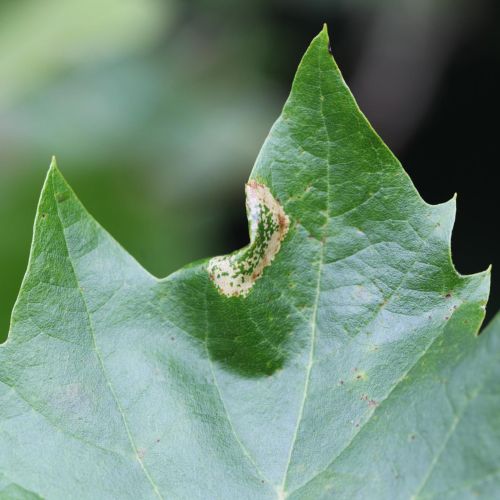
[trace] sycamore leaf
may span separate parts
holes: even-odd
[[[456,200],[435,207],[424,203],[398,162],[363,117],[329,52],[326,29],[313,41],[300,64],[291,93],[258,158],[246,190],[251,244],[234,254],[191,265],[160,281],[146,272],[92,219],[71,191],[54,164],[48,174],[38,210],[29,268],[13,314],[10,337],[0,348],[0,498],[141,498],[223,499],[468,497],[476,493],[491,497],[500,487],[500,400],[499,396],[500,318],[485,335],[477,337],[489,289],[489,272],[465,277],[455,271],[449,253]]]

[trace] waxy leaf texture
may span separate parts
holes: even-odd
[[[433,207],[423,201],[397,160],[363,117],[329,52],[326,28],[314,39],[301,62],[289,98],[258,156],[247,189],[251,244],[233,255],[193,264],[160,281],[148,273],[86,212],[53,163],[39,203],[29,267],[14,311],[8,341],[0,347],[0,499],[189,499],[454,498],[499,497],[500,481],[500,318],[478,337],[489,289],[489,271],[471,276],[459,276],[451,262],[450,239],[455,213],[455,200]]]

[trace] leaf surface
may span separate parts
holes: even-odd
[[[53,164],[46,180],[38,210],[29,268],[14,312],[8,341],[0,347],[0,498],[331,498],[392,498],[491,495],[498,487],[500,426],[498,388],[500,319],[478,338],[489,288],[489,272],[463,277],[456,272],[451,261],[450,242],[456,200],[432,207],[422,200],[399,163],[362,116],[330,53],[325,29],[313,41],[300,64],[289,99],[265,143],[246,187],[251,244],[239,252],[189,266],[161,281],[148,274],[90,217]]]

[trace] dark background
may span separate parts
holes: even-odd
[[[0,3],[0,339],[7,334],[10,313],[26,266],[36,203],[52,153],[57,155],[60,168],[91,213],[154,275],[164,276],[192,260],[234,250],[247,242],[243,187],[260,146],[286,98],[296,66],[311,40],[327,21],[336,59],[364,112],[401,161],[426,201],[438,204],[458,193],[458,214],[453,239],[453,256],[457,269],[464,274],[479,271],[493,263],[493,287],[488,313],[489,317],[500,307],[500,278],[495,267],[499,262],[497,187],[493,177],[497,170],[500,56],[500,2],[484,0],[325,1],[261,0],[242,2],[227,0],[90,0],[81,3],[62,0],[8,0]]]

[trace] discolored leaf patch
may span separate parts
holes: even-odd
[[[246,203],[250,237],[250,242],[249,246],[228,256],[215,257],[209,261],[208,270],[211,279],[219,291],[227,297],[244,296],[250,292],[256,280],[260,278],[265,268],[270,265],[280,249],[282,241],[288,232],[290,221],[283,208],[273,196],[268,187],[251,179],[246,185]]]

